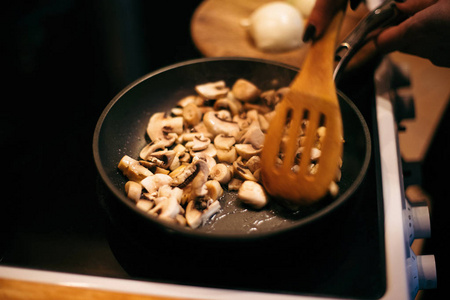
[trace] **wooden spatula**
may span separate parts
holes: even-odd
[[[270,195],[287,201],[294,205],[307,205],[313,203],[327,194],[330,185],[336,175],[342,154],[343,132],[341,115],[333,76],[334,64],[334,56],[337,36],[345,13],[340,11],[334,17],[332,22],[321,39],[313,42],[301,69],[290,85],[290,90],[284,97],[276,109],[276,115],[271,123],[266,136],[261,158],[262,167],[261,172],[264,186]],[[321,154],[313,169],[311,157],[311,149],[316,147],[319,142]],[[318,140],[317,135],[319,126],[321,132],[325,131],[325,135]]]

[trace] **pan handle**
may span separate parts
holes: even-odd
[[[335,81],[338,82],[343,71],[354,54],[374,36],[369,34],[375,30],[384,28],[394,24],[398,21],[400,14],[395,4],[395,0],[388,0],[369,13],[363,18],[349,35],[345,38],[343,42],[339,44],[335,52],[335,60],[338,62],[333,75]]]

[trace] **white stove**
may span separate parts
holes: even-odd
[[[393,102],[389,96],[389,74],[382,70],[383,63],[375,75],[377,91],[375,102],[377,133],[373,138],[377,138],[379,149],[380,183],[382,187],[382,201],[383,219],[381,223],[384,230],[382,234],[384,248],[383,261],[379,263],[384,266],[383,292],[379,295],[372,299],[396,300],[401,299],[414,299],[419,289],[436,288],[436,272],[434,255],[416,255],[410,247],[414,239],[430,237],[430,222],[428,208],[424,206],[412,206],[406,198],[404,190],[401,159],[399,153],[398,134]],[[197,285],[181,284],[131,278],[109,277],[87,274],[79,274],[68,271],[45,270],[21,265],[13,266],[7,264],[0,266],[0,278],[45,283],[64,286],[85,288],[136,294],[173,297],[177,298],[208,299],[294,299],[302,300],[311,299],[342,299],[342,296],[325,296],[308,293],[298,293],[278,291],[274,292],[259,291],[254,289],[222,288],[205,287]]]

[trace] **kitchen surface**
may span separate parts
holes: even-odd
[[[132,279],[142,275],[135,259],[130,259],[130,254],[145,255],[140,248],[129,249],[135,244],[126,236],[119,235],[110,224],[102,206],[102,184],[95,167],[92,151],[93,136],[96,123],[103,110],[113,97],[126,86],[141,76],[171,64],[191,59],[223,55],[210,44],[202,42],[206,31],[196,32],[195,18],[201,16],[206,1],[183,1],[159,3],[157,7],[151,1],[53,0],[32,2],[16,1],[6,5],[4,18],[9,26],[3,26],[7,81],[5,85],[4,107],[1,111],[1,146],[7,178],[2,185],[5,194],[0,212],[1,238],[0,247],[0,267],[22,267],[40,271],[51,271],[100,276],[100,281],[110,279]],[[427,201],[431,212],[431,239],[413,241],[414,253],[435,255],[436,261],[438,288],[419,292],[418,299],[441,299],[449,274],[450,263],[445,243],[450,227],[446,215],[450,208],[447,200],[450,196],[445,173],[450,164],[448,157],[450,120],[450,69],[438,67],[423,59],[399,53],[391,53],[388,58],[409,77],[411,88],[403,88],[398,92],[414,98],[414,113],[408,110],[400,124],[399,144],[404,166],[404,176],[407,196],[412,202]],[[48,296],[68,295],[68,299],[90,298],[119,299],[124,295],[119,282],[116,290],[106,292],[88,289],[82,286],[53,286],[49,283],[28,283],[18,280],[7,280],[8,274],[0,272],[0,296],[6,295],[14,299],[42,299]],[[359,57],[351,74],[359,74],[358,86],[352,86],[352,78],[345,77],[343,89],[357,95],[354,89],[368,85],[361,82],[368,78],[375,62],[369,51],[369,57]],[[138,284],[132,283],[126,299],[163,299],[159,296],[140,296]],[[378,270],[370,274],[374,279],[374,296],[383,288],[382,280],[376,277]],[[189,298],[190,286],[173,299]],[[289,63],[293,59],[290,55],[278,55],[278,61]],[[181,287],[169,283],[167,287],[177,291]],[[355,18],[364,13],[364,7],[355,13]],[[373,295],[360,292],[368,299],[375,299]],[[170,281],[165,277],[158,280],[165,284]],[[367,285],[373,279],[368,274]],[[42,290],[42,297],[34,291]],[[245,5],[237,10],[248,9]],[[368,246],[361,241],[360,247]],[[224,18],[229,22],[232,16]],[[326,287],[333,291],[338,288]],[[405,106],[411,108],[410,101]]]

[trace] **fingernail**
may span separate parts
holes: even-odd
[[[353,10],[355,10],[359,5],[361,1],[359,0],[350,0],[350,8]]]
[[[310,24],[309,23],[304,33],[303,40],[305,43],[311,40],[314,36],[316,31],[316,27],[314,25]]]

